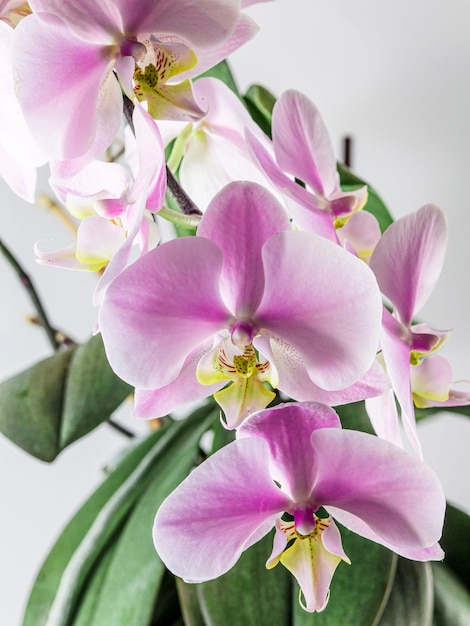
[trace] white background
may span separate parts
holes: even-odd
[[[468,281],[470,209],[468,197],[470,158],[470,78],[470,4],[465,0],[354,0],[277,0],[248,10],[262,28],[256,38],[233,56],[232,65],[242,90],[254,82],[262,83],[278,96],[287,87],[303,91],[319,106],[340,156],[341,137],[348,133],[355,138],[354,163],[356,172],[374,184],[396,217],[430,202],[438,204],[447,214],[449,230],[448,256],[441,279],[421,316],[437,328],[455,330],[443,353],[453,362],[455,377],[470,379],[469,336],[470,286]],[[39,566],[59,532],[73,512],[101,480],[101,470],[126,442],[105,425],[86,439],[70,447],[52,466],[36,461],[0,436],[1,515],[0,552],[0,624],[7,626],[19,626],[27,594]],[[54,324],[80,341],[88,338],[97,315],[90,302],[94,276],[36,266],[32,249],[35,240],[54,238],[51,249],[70,242],[69,234],[52,214],[18,200],[0,180],[0,237],[11,247],[36,282]],[[34,311],[10,268],[0,257],[0,378],[8,377],[51,352],[41,330],[26,323],[23,318]],[[449,499],[470,511],[469,474],[470,420],[452,415],[432,419],[420,428],[426,458],[440,476]]]

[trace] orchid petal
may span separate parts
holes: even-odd
[[[426,547],[416,548],[412,548],[394,545],[375,532],[360,518],[346,511],[329,505],[327,509],[330,514],[343,525],[350,530],[361,536],[384,546],[399,555],[413,560],[422,561],[434,560],[438,561],[444,559],[444,553],[440,545],[436,542]]]
[[[373,398],[366,399],[365,407],[373,428],[377,436],[388,441],[393,444],[403,448],[403,444],[399,424],[399,420],[395,398],[392,388],[388,390],[381,395]]]
[[[432,545],[440,539],[445,511],[445,498],[440,483],[432,470],[421,461],[412,457],[401,449],[386,441],[362,432],[331,429],[321,429],[312,433],[311,442],[318,467],[317,481],[313,491],[315,501],[320,502],[329,510],[329,506],[352,513],[361,519],[386,542],[398,547],[416,549]]]
[[[275,365],[279,378],[277,387],[290,397],[298,401],[314,401],[333,406],[355,402],[380,395],[390,387],[389,380],[382,367],[375,361],[366,374],[350,387],[336,391],[326,391],[314,383],[307,374],[304,361],[300,353],[291,347],[287,347],[283,341],[279,341],[275,338],[269,338],[265,336],[259,336],[254,339],[254,345],[272,365]]]
[[[290,229],[290,223],[282,207],[267,190],[256,184],[236,182],[227,186],[213,199],[201,221],[197,235],[211,239],[223,250],[224,258],[220,289],[227,306],[238,318],[247,319],[253,314],[262,297],[264,282],[264,271],[261,259],[261,248],[268,238],[282,230]]]
[[[78,35],[85,40],[93,42],[112,42],[112,33],[122,31],[122,23],[116,3],[112,0],[102,0],[98,3],[93,0],[80,0],[80,2],[64,2],[60,0],[30,0],[29,4],[35,13],[50,13],[60,18]]]
[[[239,0],[206,0],[195,2],[191,0],[144,0],[113,0],[119,10],[123,23],[123,32],[136,34],[143,33],[152,33],[156,35],[170,35],[182,37],[193,47],[198,46],[202,48],[212,47],[222,41],[229,36],[233,29],[239,16]]]
[[[186,152],[179,171],[179,176],[183,187],[199,208],[204,211],[216,194],[227,184],[236,180],[245,180],[263,184],[265,180],[264,176],[254,165],[233,143],[222,136],[202,130],[196,130],[188,140],[186,146]]]
[[[376,275],[382,293],[391,301],[398,312],[402,323],[410,326],[414,314],[419,310],[428,298],[437,280],[442,268],[445,253],[447,233],[445,218],[441,210],[433,205],[425,205],[416,212],[398,220],[388,227],[375,249],[370,261],[370,266]]]
[[[31,130],[39,144],[54,158],[65,159],[81,156],[93,146],[97,128],[106,119],[106,129],[100,141],[110,144],[119,128],[122,105],[122,97],[118,83],[111,71],[113,58],[103,50],[103,46],[86,42],[75,35],[62,20],[52,15],[41,13],[29,16],[20,22],[15,32],[13,58],[18,80],[18,97]]]
[[[380,227],[377,220],[374,215],[366,211],[357,211],[351,215],[346,224],[336,231],[339,239],[344,245],[346,241],[350,243],[360,258],[367,263],[381,237]]]
[[[123,244],[126,238],[124,230],[119,226],[107,219],[97,216],[91,216],[84,219],[80,225],[77,232],[77,246],[76,255],[78,260],[85,265],[102,268],[107,264],[117,251]]]
[[[316,459],[312,455],[310,437],[315,430],[325,428],[341,428],[339,417],[334,410],[325,405],[313,402],[280,404],[273,408],[262,411],[246,419],[237,431],[237,439],[243,439],[247,437],[254,437],[263,439],[269,446],[272,465],[272,476],[293,501],[301,502],[309,499],[315,482],[317,471]]]
[[[99,321],[109,361],[117,374],[135,386],[150,389],[161,387],[173,381],[181,370],[187,356],[197,347],[226,325],[230,316],[219,295],[218,280],[222,264],[222,253],[213,243],[201,237],[189,237],[171,241],[150,251],[116,277],[106,290],[101,308]]]
[[[391,380],[392,386],[401,408],[401,417],[405,432],[409,440],[417,454],[422,457],[422,452],[416,428],[416,422],[412,398],[410,378],[410,349],[408,343],[400,337],[400,325],[384,307],[383,314],[383,331],[381,334],[381,345],[386,366],[387,372]]]
[[[314,383],[326,390],[337,390],[349,387],[363,376],[371,366],[377,351],[382,304],[374,276],[364,263],[330,242],[311,233],[295,232],[282,232],[269,239],[263,248],[262,254],[265,271],[265,287],[263,297],[256,318],[263,333],[268,335],[283,343],[287,351],[290,345],[301,354],[310,377]]]
[[[411,367],[411,383],[414,401],[417,407],[426,407],[428,401],[432,401],[445,402],[449,397],[449,392],[452,382],[453,373],[451,365],[445,358],[438,355],[433,355],[423,360],[419,365]]]
[[[209,385],[199,384],[196,375],[197,364],[211,346],[206,344],[195,349],[187,357],[180,372],[173,382],[157,389],[135,389],[133,417],[150,419],[164,416],[170,413],[185,403],[203,399],[215,393],[226,384],[226,380]]]
[[[339,182],[334,154],[330,138],[323,121],[318,111],[311,101],[303,94],[294,90],[288,90],[282,94],[276,103],[273,110],[273,143],[278,164],[284,170],[292,174],[306,183],[319,195],[328,196],[339,189]]]
[[[260,540],[259,528],[263,528],[263,535],[274,526],[275,518],[289,506],[289,499],[275,485],[269,473],[269,450],[266,443],[258,439],[248,439],[229,444],[210,457],[192,472],[162,504],[156,515],[154,529],[154,542],[158,553],[170,571],[190,582],[196,582],[213,579],[228,571],[235,563],[241,554],[253,541],[253,535]]]

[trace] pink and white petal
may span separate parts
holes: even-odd
[[[370,266],[376,275],[382,293],[391,301],[398,312],[401,320],[406,326],[411,324],[413,315],[419,310],[428,298],[440,274],[444,260],[447,236],[447,229],[444,215],[440,209],[433,205],[425,205],[416,212],[397,220],[385,231],[375,249],[370,261]]]
[[[394,394],[392,389],[387,389],[384,393],[376,397],[368,398],[365,403],[366,410],[374,430],[378,437],[382,438],[399,447],[404,448],[400,430],[398,413]]]
[[[36,166],[40,166],[46,162],[46,157],[33,138],[27,126],[18,100],[16,96],[11,56],[14,34],[14,30],[0,20],[0,56],[2,60],[0,67],[0,87],[2,95],[0,102],[0,135],[3,148],[10,157],[25,169],[25,176],[29,177],[26,172]]]
[[[198,382],[196,375],[197,364],[212,344],[207,345],[199,347],[188,356],[179,374],[174,381],[158,389],[136,389],[133,415],[134,417],[150,419],[164,416],[179,408],[182,404],[205,398],[220,390],[226,384],[226,380],[209,385],[203,385]]]
[[[166,189],[166,173],[164,148],[162,139],[156,123],[140,104],[136,104],[133,115],[133,121],[135,129],[139,169],[132,187],[129,193],[129,202],[135,203],[141,195],[145,197],[144,205],[147,209],[156,212],[163,206]]]
[[[235,182],[226,186],[211,202],[198,227],[198,236],[206,237],[216,243],[223,252],[224,260],[221,278],[221,293],[229,309],[240,319],[249,319],[255,311],[263,295],[264,279],[264,270],[261,258],[261,249],[266,240],[274,234],[291,227],[284,209],[266,189],[254,183],[244,182]]]
[[[314,432],[310,438],[318,468],[317,479],[311,498],[327,507],[337,507],[360,518],[385,541],[398,547],[416,550],[430,546],[439,540],[442,531],[445,509],[445,497],[441,486],[434,472],[425,464],[391,443],[369,434],[350,430],[322,429]]]
[[[444,559],[444,552],[437,542],[429,546],[417,549],[394,545],[389,542],[385,541],[383,537],[374,532],[362,519],[346,511],[329,505],[327,509],[330,514],[345,527],[359,535],[386,547],[401,556],[418,561],[427,561],[432,560],[438,561]]]
[[[180,372],[188,355],[226,325],[230,316],[219,295],[218,280],[222,265],[222,253],[216,245],[202,237],[188,237],[167,242],[149,252],[119,274],[106,289],[100,311],[99,322],[108,358],[112,367],[120,377],[137,387],[152,389],[161,387],[173,381]]]
[[[253,536],[260,540],[260,528],[266,533],[273,527],[277,516],[289,507],[290,501],[275,485],[269,473],[269,450],[265,442],[258,439],[247,439],[229,444],[198,466],[162,504],[156,515],[153,536],[157,552],[167,567],[176,575],[190,582],[199,582],[216,578],[230,569],[236,562],[244,550],[253,543]]]
[[[256,182],[262,185],[267,182],[265,177],[243,153],[231,142],[224,137],[202,130],[194,132],[187,142],[186,152],[179,171],[180,180],[185,190],[201,210],[205,211],[209,203],[222,188],[229,183],[238,180]]]
[[[197,65],[193,68],[179,74],[177,78],[181,80],[194,77],[206,71],[228,57],[235,51],[255,36],[259,29],[253,20],[246,15],[240,14],[234,29],[228,38],[224,39],[221,43],[209,48],[205,46],[196,45],[192,46],[197,56],[198,60]]]
[[[66,204],[69,195],[78,196],[84,198],[100,199],[102,198],[109,199],[113,198],[118,199],[125,193],[131,184],[132,180],[127,170],[121,164],[95,160],[85,166],[81,171],[70,177],[65,178],[62,176],[63,172],[60,162],[53,162],[51,165],[51,174],[50,183],[59,199]]]
[[[13,192],[28,202],[34,203],[35,198],[37,175],[36,167],[24,164],[13,159],[11,155],[1,141],[0,144],[0,176],[9,186]]]
[[[262,333],[282,341],[286,347],[291,346],[301,354],[310,377],[314,383],[324,389],[332,391],[348,388],[362,378],[372,365],[377,352],[382,306],[379,291],[373,274],[364,263],[338,246],[311,233],[284,231],[269,239],[263,247],[262,253],[265,270],[265,287],[262,301],[255,317]]]
[[[280,484],[282,489],[294,502],[303,502],[308,501],[316,480],[317,471],[316,460],[312,453],[310,437],[315,430],[325,428],[341,429],[339,417],[333,409],[325,405],[313,402],[285,403],[256,413],[246,419],[237,430],[237,440],[254,437],[263,439],[268,444],[271,457],[270,465],[273,478]]]
[[[381,237],[380,228],[376,218],[369,212],[361,210],[353,213],[344,226],[336,230],[339,239],[344,246],[346,241],[350,243],[360,258],[367,263]]]
[[[114,0],[122,18],[124,32],[134,35],[149,33],[156,35],[174,36],[181,37],[187,41],[192,48],[196,47],[205,48],[211,47],[226,39],[232,32],[239,16],[239,0],[200,0],[196,2],[192,0],[180,0],[176,2],[168,0]]]
[[[248,157],[250,153],[245,138],[245,129],[248,128],[260,142],[264,142],[269,145],[269,140],[254,122],[245,107],[231,89],[220,80],[212,77],[204,77],[194,82],[193,89],[200,106],[207,111],[204,120],[210,127],[213,132],[227,139],[238,148],[241,153]]]
[[[62,19],[80,37],[88,41],[98,43],[111,43],[117,32],[123,32],[122,23],[116,3],[112,0],[102,0],[98,3],[93,0],[80,0],[80,2],[64,2],[60,0],[30,0],[29,4],[35,13],[50,13]]]
[[[336,406],[371,398],[382,394],[390,385],[388,378],[381,367],[374,361],[373,365],[363,377],[351,386],[337,391],[327,391],[321,388],[312,381],[308,375],[304,361],[300,353],[291,346],[287,346],[285,342],[275,337],[260,336],[255,338],[253,342],[255,346],[271,364],[275,366],[279,379],[277,387],[290,397],[298,401],[312,401],[319,402],[332,406]]]
[[[425,359],[419,364],[411,367],[410,377],[413,396],[416,406],[427,406],[427,401],[432,401],[445,402],[449,397],[449,391],[452,384],[453,374],[451,365],[445,358],[438,355],[432,355]],[[424,405],[420,401],[422,397],[424,401]]]
[[[18,97],[28,124],[37,142],[54,159],[70,159],[81,156],[94,147],[98,126],[109,146],[119,127],[122,101],[119,85],[111,71],[113,59],[101,45],[86,42],[78,37],[57,17],[42,13],[29,16],[20,22],[16,29],[13,50],[13,62],[17,78]],[[106,116],[106,130],[102,123],[102,116]],[[119,111],[119,119],[115,112],[116,107]]]
[[[380,339],[384,361],[394,391],[401,408],[401,418],[406,435],[417,455],[422,457],[422,451],[416,428],[416,422],[412,397],[410,377],[410,349],[407,342],[399,336],[400,330],[396,321],[384,307],[383,314],[383,328]]]
[[[76,258],[76,245],[72,244],[62,249],[51,252],[42,251],[39,246],[42,242],[37,242],[34,247],[34,252],[36,256],[36,260],[40,265],[44,265],[76,270],[98,271],[101,267],[85,266]]]
[[[106,265],[113,257],[126,240],[126,235],[122,227],[119,226],[107,219],[99,216],[91,216],[84,219],[79,226],[77,233],[77,242],[76,255],[78,260],[83,264],[93,266],[101,265],[100,269]]]
[[[329,196],[339,189],[339,182],[334,154],[330,138],[324,123],[318,111],[311,101],[303,94],[294,90],[288,90],[282,94],[274,106],[272,123],[273,143],[277,161],[282,169],[300,179],[308,185],[319,195]]]

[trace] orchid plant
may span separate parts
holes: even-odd
[[[24,278],[56,354],[0,385],[0,430],[29,453],[47,462],[104,421],[132,437],[132,419],[149,419],[149,435],[134,443],[65,530],[40,571],[24,616],[24,626],[265,624],[465,624],[470,616],[467,548],[456,545],[470,529],[469,517],[447,504],[439,480],[423,459],[416,422],[444,407],[469,414],[470,390],[453,382],[451,364],[436,352],[452,333],[436,330],[418,317],[439,276],[443,263],[447,238],[445,214],[432,204],[394,222],[376,191],[338,162],[320,112],[304,93],[289,89],[276,98],[258,84],[240,95],[225,58],[257,33],[248,6],[264,0],[107,0],[100,2],[0,1],[1,99],[0,176],[27,202],[35,199],[37,167],[49,164],[50,201],[75,227],[69,247],[50,251],[39,241],[34,250],[39,264],[96,273],[97,322],[89,343],[78,345],[51,325],[32,284]],[[134,414],[123,429],[110,415],[131,394]],[[2,251],[18,272],[23,270],[2,242]],[[13,124],[17,141],[8,141]]]

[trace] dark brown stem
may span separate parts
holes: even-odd
[[[0,239],[0,250],[8,262],[19,277],[21,283],[27,292],[35,308],[40,325],[44,328],[50,343],[53,349],[56,350],[60,347],[60,343],[56,337],[56,333],[49,321],[47,315],[34,286],[31,280],[17,260],[5,244]]]

